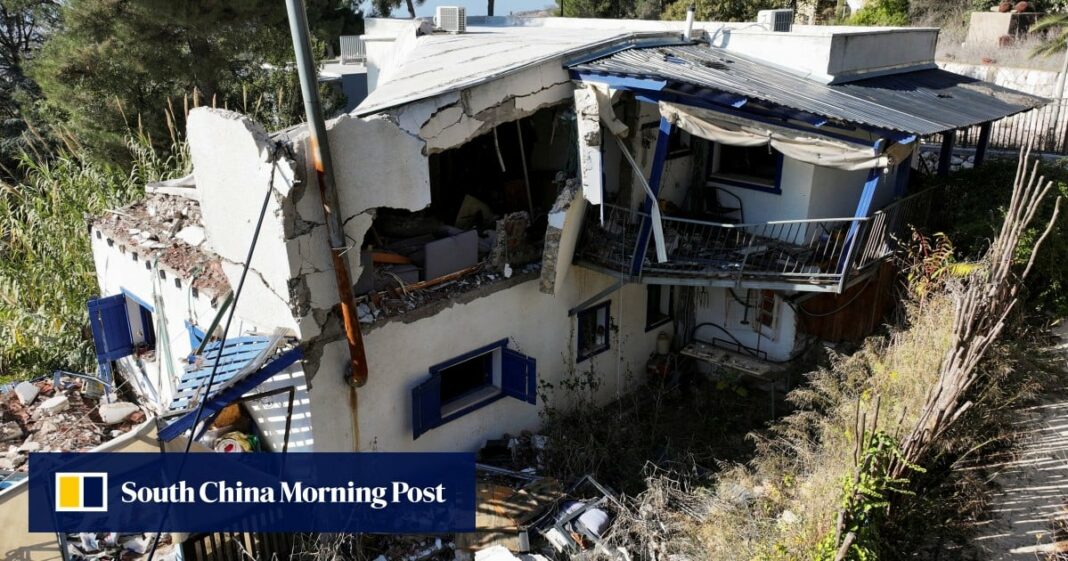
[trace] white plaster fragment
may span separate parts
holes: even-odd
[[[36,385],[26,381],[23,381],[15,386],[14,391],[19,401],[24,405],[28,405],[32,403],[39,393],[39,389]]]

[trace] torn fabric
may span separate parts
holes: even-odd
[[[852,171],[889,166],[892,158],[899,157],[903,147],[906,155],[913,148],[909,145],[898,145],[890,156],[876,152],[875,148],[858,146],[810,135],[782,127],[760,124],[749,124],[741,120],[733,120],[723,114],[709,110],[663,101],[659,103],[661,115],[677,126],[696,136],[722,144],[738,146],[758,146],[770,143],[771,147],[791,158],[816,165]]]

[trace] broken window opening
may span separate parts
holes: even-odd
[[[767,145],[747,147],[713,143],[714,152],[711,162],[709,180],[734,186],[779,191],[783,157],[781,153]]]
[[[432,204],[420,211],[380,208],[360,250],[364,272],[354,289],[368,309],[361,316],[365,323],[407,312],[425,303],[450,296],[458,290],[472,289],[523,273],[535,273],[539,268],[549,211],[577,165],[577,148],[574,118],[563,105],[540,110],[530,117],[498,125],[495,130],[477,137],[460,146],[428,156]],[[411,292],[435,287],[415,297]]]
[[[670,322],[673,318],[673,300],[674,292],[673,287],[669,286],[650,284],[647,288],[646,327],[647,332]]]
[[[578,331],[577,356],[576,362],[581,362],[609,350],[610,346],[609,332],[610,328],[610,308],[611,300],[579,312],[577,316]]]

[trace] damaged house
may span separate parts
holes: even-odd
[[[443,33],[423,21],[367,21],[368,96],[354,111],[327,123],[340,218],[368,371],[365,385],[350,385],[350,353],[342,325],[327,225],[304,127],[271,133],[239,113],[203,108],[190,112],[187,132],[194,168],[191,178],[151,186],[146,200],[96,219],[89,228],[103,297],[89,304],[102,372],[119,371],[161,422],[160,439],[171,440],[194,428],[193,408],[204,401],[206,420],[235,403],[243,403],[262,449],[277,451],[474,451],[489,438],[536,428],[545,403],[567,406],[566,381],[590,372],[599,382],[589,389],[602,404],[640,386],[665,352],[680,353],[704,373],[733,372],[764,379],[815,341],[862,337],[878,324],[887,293],[887,262],[899,235],[929,212],[929,195],[912,190],[910,176],[922,137],[941,133],[947,165],[955,129],[990,123],[1046,101],[939,70],[933,64],[937,29],[796,26],[784,32],[743,24],[587,20],[470,18],[465,33]],[[266,195],[266,209],[241,298],[232,301]],[[228,306],[237,306],[227,340],[218,340]],[[234,438],[198,429],[196,433],[234,447]],[[220,364],[214,388],[203,387],[217,358]]]

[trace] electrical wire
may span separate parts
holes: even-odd
[[[243,267],[228,313],[227,321],[224,326],[221,341],[210,374],[206,383],[204,396],[197,408],[192,427],[193,432],[199,424],[220,364],[223,354],[223,350],[251,263],[269,203],[272,197],[279,153],[284,150],[284,146],[277,141],[272,154],[270,179],[259,214]],[[153,561],[162,533],[162,526],[166,518],[166,512],[155,537],[147,561]],[[177,479],[182,472],[194,439],[192,432],[186,442],[181,465],[179,465]]]

